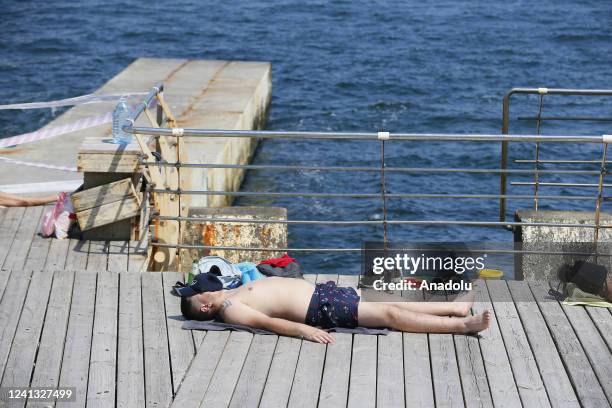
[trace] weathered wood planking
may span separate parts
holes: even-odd
[[[55,272],[44,323],[31,384],[32,387],[43,387],[54,388],[58,386],[61,368],[62,357],[64,349],[74,278],[74,271],[60,270]],[[41,402],[29,399],[27,407],[46,407],[48,403]]]
[[[167,321],[164,303],[164,293],[161,273],[145,273],[140,275],[142,282],[142,288],[144,357],[145,365],[144,369],[146,405],[153,407],[166,407],[171,403],[173,395],[172,376],[168,343],[168,334],[166,326]]]
[[[490,327],[486,330],[480,333],[480,346],[489,384],[491,395],[495,406],[504,407],[513,407],[520,406],[521,402],[511,367],[508,355],[505,350],[505,347],[494,308],[491,303],[488,291],[486,285],[482,279],[476,282],[475,290],[476,297],[473,309],[474,313],[481,313],[486,309],[490,310],[492,315]]]
[[[273,335],[254,335],[251,345],[233,394],[230,405],[231,408],[254,407],[258,405],[262,395],[276,345],[279,336]]]
[[[603,390],[607,397],[610,404],[612,404],[612,353],[599,333],[593,322],[589,317],[583,306],[572,306],[562,305],[565,314],[573,327],[576,334],[586,354]]]
[[[326,352],[326,345],[314,343],[303,339],[299,355],[288,405],[290,407],[316,407],[317,404]],[[338,278],[338,274],[320,274],[316,276],[316,283],[324,283],[330,281],[337,282]]]
[[[75,212],[79,212],[111,203],[119,201],[127,197],[136,197],[136,192],[131,178],[125,178],[125,179],[74,193],[70,196]]]
[[[600,334],[610,349],[612,351],[612,315],[608,308],[594,307],[589,306],[585,308],[586,310],[597,327]]]
[[[95,272],[98,271],[106,271],[108,264],[108,256],[107,247],[108,243],[105,241],[88,241],[89,245],[87,263],[87,270]]]
[[[6,364],[0,387],[10,388],[21,387],[29,385],[36,355],[39,338],[42,331],[43,323],[51,286],[53,274],[43,271],[33,272],[32,279],[36,283],[30,286],[25,301]],[[10,405],[15,406],[25,406],[25,399]]]
[[[582,406],[591,407],[609,407],[609,403],[593,369],[572,327],[558,302],[546,299],[547,295],[547,288],[540,284],[530,283],[530,287],[553,338],[558,352],[563,360],[565,366]]]
[[[404,389],[403,340],[401,332],[392,331],[387,336],[378,336],[377,386],[377,398],[376,407],[387,407],[391,408],[404,406],[405,400]]]
[[[107,268],[109,271],[122,272],[128,271],[129,243],[128,241],[109,241],[106,248],[108,256],[108,261]]]
[[[165,296],[166,323],[167,327],[170,357],[174,392],[176,393],[195,354],[194,342],[191,331],[186,330],[182,330],[182,324],[184,320],[180,310],[180,298],[169,294],[169,290],[176,281],[183,281],[182,274],[178,272],[163,272],[162,277]]]
[[[135,241],[130,241],[129,244],[128,267],[128,271],[135,272],[142,272],[146,271],[147,264],[147,253],[146,246]],[[166,292],[168,292],[169,288],[166,288]]]
[[[95,305],[94,301],[96,288],[97,274],[80,270],[75,272],[74,286],[62,363],[59,387],[76,387],[76,402],[58,401],[57,407],[83,407],[86,403],[88,378]]]
[[[523,404],[530,407],[550,407],[550,402],[529,343],[505,280],[491,280],[485,282],[496,314],[499,327],[504,341],[504,345],[514,374],[514,380],[518,389]]]
[[[4,296],[0,304],[0,377],[4,373],[7,360],[26,296],[30,282],[31,271],[19,271],[16,273],[12,273],[10,277],[5,290],[10,296]]]
[[[82,211],[76,214],[81,231],[86,231],[93,228],[102,226],[136,216],[140,213],[140,201],[135,197],[129,197],[124,200],[107,204]]]
[[[46,262],[44,268],[49,271],[63,270],[65,267],[66,261],[68,254],[70,239],[50,239],[50,244],[49,251]]]
[[[348,408],[367,407],[375,406],[376,402],[377,355],[377,336],[358,334],[353,335],[353,349],[351,361],[350,382],[349,388],[348,403]]]
[[[145,402],[145,393],[143,355],[142,308],[140,274],[132,273],[121,273],[119,288],[119,307],[117,367],[117,407],[130,407],[143,406]]]
[[[37,232],[39,221],[42,214],[43,206],[38,206],[36,207],[27,207],[24,213],[15,236],[10,246],[9,254],[6,258],[3,267],[5,269],[17,270],[22,268],[26,262],[30,249],[33,237]]]
[[[7,209],[1,224],[0,225],[0,263],[1,269],[6,270],[11,269],[4,266],[4,265],[9,254],[23,216],[25,212],[25,207],[19,207]]]
[[[86,269],[87,265],[87,261],[89,249],[89,241],[85,241],[76,239],[70,239],[70,241],[66,260],[65,267],[67,269],[74,270],[78,272]]]
[[[117,330],[118,326],[117,319],[119,295],[119,275],[115,272],[108,272],[98,271],[97,292],[95,298],[95,310],[91,351],[89,367],[89,379],[87,391],[87,406],[103,408],[114,405],[116,394],[115,390],[117,357]]]
[[[288,403],[289,397],[301,346],[301,340],[294,338],[281,336],[278,340],[261,400],[261,407],[286,407]]]
[[[579,403],[554,341],[549,332],[546,323],[530,290],[527,281],[509,281],[508,285],[526,334],[529,340],[535,358],[538,364],[538,368],[546,389],[552,406],[557,407],[578,407]]]
[[[229,406],[232,395],[236,386],[243,366],[247,357],[253,337],[252,333],[234,331],[230,335],[209,386],[201,404],[202,407],[209,408],[224,408]]]
[[[229,336],[229,332],[225,331],[209,332],[204,339],[198,352],[193,360],[185,377],[175,396],[172,407],[182,408],[183,407],[198,407],[200,404],[208,388],[214,372]]]

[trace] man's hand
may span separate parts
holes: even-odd
[[[309,326],[304,327],[302,337],[308,340],[319,343],[326,344],[330,344],[334,342],[333,337],[327,332],[318,328]]]

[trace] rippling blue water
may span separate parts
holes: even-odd
[[[160,57],[263,60],[273,63],[273,102],[267,129],[300,130],[483,133],[499,133],[501,122],[501,97],[514,86],[539,87],[612,88],[612,8],[607,1],[521,1],[421,2],[361,1],[307,2],[299,1],[217,2],[178,1],[164,7],[142,1],[85,1],[77,2],[3,2],[3,31],[0,37],[0,101],[4,103],[55,99],[92,92],[138,56]],[[311,142],[263,141],[254,162],[317,165],[379,165],[380,145],[367,142]],[[497,168],[500,148],[494,144],[388,142],[387,166]],[[380,185],[377,173],[274,173],[262,171],[249,173],[242,189],[250,191],[292,191],[379,192]],[[457,219],[496,220],[498,208],[494,200],[390,200],[389,219]],[[316,199],[241,200],[237,204],[286,205],[291,219],[381,219],[380,200]],[[388,175],[389,192],[496,193],[499,185],[495,175]],[[381,227],[290,227],[290,246],[359,247],[364,239],[374,240],[382,238]],[[512,241],[511,232],[488,228],[391,226],[390,239],[398,241],[429,240]],[[607,99],[552,97],[545,100],[544,115],[576,114],[612,117],[612,103]],[[62,111],[0,112],[0,137],[36,129]],[[345,254],[297,254],[309,271],[348,272],[358,268]],[[546,122],[541,130],[546,134],[610,134],[610,122]],[[538,106],[538,97],[516,97],[513,105],[511,130],[515,133],[535,133],[534,123],[516,120],[517,116],[535,116]],[[601,146],[554,146],[543,148],[541,158],[597,158],[600,154]],[[512,150],[513,157],[532,158],[533,146],[519,145]],[[508,214],[531,205],[528,201],[509,202]],[[586,194],[585,190],[549,189],[546,194]],[[542,203],[541,208],[562,208],[557,204]],[[529,189],[514,188],[513,193],[530,193]],[[558,180],[557,176],[547,176],[546,181]]]

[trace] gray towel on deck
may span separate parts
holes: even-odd
[[[225,323],[217,320],[200,321],[192,320],[186,320],[181,327],[186,330],[205,330],[218,331],[229,330],[244,331],[256,334],[261,334],[272,335],[276,333],[265,330],[242,325]],[[334,327],[326,330],[329,332],[356,334],[377,335],[388,335],[389,330],[385,328],[381,329],[375,329],[363,327],[349,328]]]

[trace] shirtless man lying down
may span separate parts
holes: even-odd
[[[192,320],[208,320],[218,315],[224,322],[268,330],[281,335],[300,337],[319,343],[332,343],[334,338],[324,330],[331,327],[353,328],[357,326],[376,328],[388,327],[400,331],[430,333],[476,333],[489,327],[491,316],[489,311],[473,316],[468,314],[473,300],[449,302],[360,302],[360,292],[352,288],[337,287],[334,282],[321,283],[314,285],[302,279],[271,277],[251,282],[235,289],[223,290],[220,281],[212,273],[199,274],[189,286],[174,287],[175,294],[181,296],[181,310],[185,318]]]

